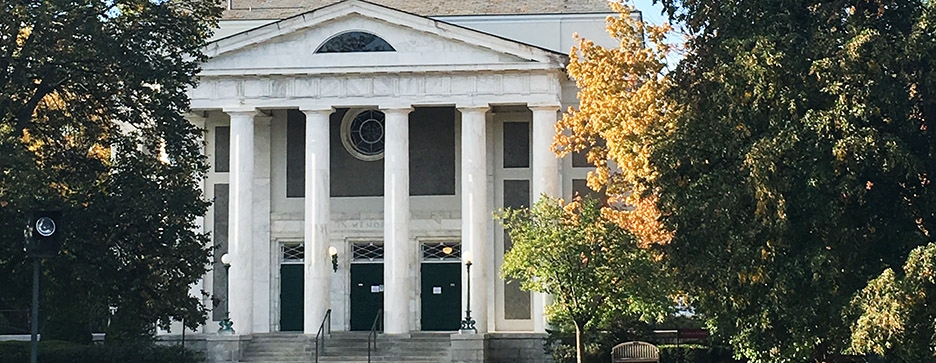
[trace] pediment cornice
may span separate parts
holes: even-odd
[[[432,37],[455,43],[466,44],[518,59],[522,62],[538,63],[549,68],[562,68],[568,63],[568,57],[563,54],[441,21],[393,9],[361,0],[347,0],[330,5],[219,39],[208,44],[203,51],[211,58],[216,58],[270,42],[277,38],[284,37],[304,31],[308,31],[328,23],[352,17],[364,18],[368,21],[387,23]]]

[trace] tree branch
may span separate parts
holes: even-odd
[[[65,77],[51,85],[44,82],[37,85],[35,92],[28,101],[19,111],[16,115],[16,134],[21,135],[24,130],[28,127],[32,117],[32,115],[41,100],[57,88],[66,81],[67,77]]]

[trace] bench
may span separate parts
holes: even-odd
[[[612,350],[611,354],[613,363],[647,362],[659,363],[659,348],[649,343],[638,341],[632,341],[630,342],[626,342],[616,345]]]

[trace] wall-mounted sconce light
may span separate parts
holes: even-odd
[[[330,246],[328,250],[329,255],[331,256],[331,260],[334,273],[335,272],[337,272],[338,264],[338,251],[336,247],[332,246]]]

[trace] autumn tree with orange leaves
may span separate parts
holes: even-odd
[[[618,48],[605,48],[589,40],[576,36],[577,44],[571,51],[568,73],[579,89],[579,108],[570,108],[557,125],[557,135],[553,146],[560,158],[572,152],[587,151],[587,160],[595,166],[595,170],[589,173],[588,186],[596,191],[606,187],[610,205],[620,208],[605,208],[603,213],[637,236],[642,245],[664,244],[673,237],[659,222],[660,214],[656,206],[657,192],[650,186],[656,175],[649,162],[654,140],[667,135],[673,127],[669,121],[677,110],[665,95],[672,85],[672,80],[665,74],[667,58],[673,47],[663,41],[672,28],[668,25],[652,26],[632,17],[633,8],[613,2],[612,7],[619,15],[608,19],[607,32],[620,41]]]
[[[583,334],[610,319],[617,321],[624,317],[650,321],[661,321],[672,308],[672,284],[654,252],[645,247],[654,244],[665,244],[672,236],[658,223],[659,213],[655,206],[656,195],[653,189],[646,187],[655,176],[649,167],[648,158],[652,145],[648,139],[667,134],[667,124],[661,121],[670,110],[662,96],[672,83],[663,73],[665,60],[670,48],[662,42],[669,28],[649,26],[632,17],[632,8],[617,4],[613,7],[620,15],[608,19],[607,31],[620,41],[620,47],[611,49],[601,47],[581,37],[572,51],[568,72],[580,88],[578,109],[571,109],[557,125],[558,134],[554,146],[560,156],[587,150],[588,160],[597,167],[589,176],[589,186],[595,189],[606,188],[614,209],[592,199],[576,199],[568,203],[544,196],[530,209],[508,210],[497,215],[508,230],[513,246],[505,255],[501,274],[520,282],[523,289],[551,294],[556,301],[548,308],[551,323],[570,321],[575,329],[577,362],[583,362]],[[644,34],[652,46],[644,47]]]

